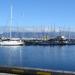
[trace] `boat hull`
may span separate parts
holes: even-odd
[[[0,45],[3,46],[15,46],[24,45],[24,42],[19,40],[7,40],[3,41],[0,41]]]

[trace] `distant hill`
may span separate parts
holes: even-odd
[[[17,38],[15,37],[23,38],[21,37],[29,38],[33,37],[38,38],[39,37],[40,38],[46,36],[48,36],[50,38],[51,37],[55,37],[61,35],[63,35],[68,38],[70,37],[71,38],[75,38],[75,32],[60,32],[62,33],[56,32],[13,32],[11,33],[13,38],[14,37]],[[9,37],[9,32],[5,32],[1,34],[0,33],[0,37]]]

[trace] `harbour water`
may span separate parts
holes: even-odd
[[[17,67],[25,67],[36,68],[47,69],[56,70],[71,71],[75,71],[75,45],[68,46],[68,45],[61,46],[57,45],[59,46],[0,46],[0,65],[2,66]]]

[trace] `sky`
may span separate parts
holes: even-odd
[[[74,28],[75,26],[75,0],[0,0],[0,26],[9,26],[11,19],[11,4],[13,8],[12,11],[12,17],[13,15],[12,20],[12,26],[16,26],[29,27],[42,27],[40,26],[44,27],[48,27],[54,25],[56,26],[54,27],[61,27],[62,25],[63,29],[68,27],[69,29],[69,27]]]

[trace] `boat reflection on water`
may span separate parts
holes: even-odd
[[[72,46],[65,45],[67,46],[60,46],[62,45],[55,46],[51,45],[53,46],[1,46],[0,49],[0,60],[1,58],[0,64],[1,66],[16,67],[29,67],[46,69],[61,70],[70,71],[74,71],[75,69],[75,46],[70,45]]]
[[[11,66],[9,67],[15,66],[22,65],[22,49],[20,49],[24,46],[0,46],[1,49],[2,47],[3,51],[2,50],[3,54],[1,55],[4,55],[2,61],[4,62],[0,65],[7,66]],[[1,52],[0,51],[0,53],[1,53]],[[5,63],[5,64],[4,65],[4,63]]]

